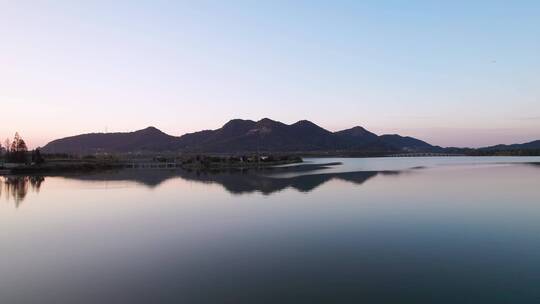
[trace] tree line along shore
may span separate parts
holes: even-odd
[[[297,156],[283,155],[253,155],[231,156],[190,155],[172,156],[165,156],[161,155],[155,156],[148,155],[135,157],[131,157],[124,155],[79,156],[65,155],[54,155],[42,154],[43,161],[38,164],[34,162],[16,163],[5,163],[0,162],[0,174],[46,173],[64,172],[71,171],[86,171],[129,168],[134,169],[168,169],[207,170],[234,169],[254,169],[302,162],[302,158]]]
[[[267,154],[249,154],[232,156],[220,155],[207,155],[191,154],[187,155],[167,154],[116,154],[90,155],[82,156],[63,154],[44,154],[36,150],[24,152],[24,156],[18,155],[16,160],[12,155],[4,153],[0,157],[0,175],[19,174],[51,174],[65,172],[81,172],[98,170],[119,169],[129,168],[134,169],[172,169],[201,170],[256,169],[288,164],[300,163],[304,160],[300,157],[295,155],[277,154],[273,155]]]

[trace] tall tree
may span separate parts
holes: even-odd
[[[15,133],[15,136],[13,141],[11,145],[11,151],[14,152],[27,152],[28,150],[25,142],[19,134],[20,133]]]
[[[26,143],[18,133],[16,133],[12,143],[11,144],[10,150],[8,156],[8,157],[11,162],[20,163],[24,163],[27,161],[26,156],[28,149]]]

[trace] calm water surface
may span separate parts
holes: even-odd
[[[455,158],[309,159],[307,167],[271,170],[260,173],[227,173],[199,174],[192,172],[153,170],[136,170],[55,177],[0,177],[0,303],[540,303],[540,158]],[[343,162],[334,166],[319,166],[329,162]]]

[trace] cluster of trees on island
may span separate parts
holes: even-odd
[[[30,151],[29,150],[26,143],[17,131],[12,142],[8,137],[2,145],[0,142],[0,159],[7,163],[29,164],[31,163],[36,164],[40,164],[44,162],[44,160],[39,149],[40,148]]]

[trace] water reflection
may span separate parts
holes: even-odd
[[[43,176],[7,176],[5,177],[0,177],[0,197],[4,196],[8,200],[12,199],[14,202],[16,207],[19,207],[25,198],[28,192],[29,188],[37,193],[40,191],[41,186],[45,179]]]
[[[327,169],[333,166],[339,165],[342,163],[334,162],[335,163],[305,164],[283,167],[268,168],[264,170],[203,170],[178,170],[174,169],[170,170],[158,169],[131,169],[112,171],[103,171],[97,172],[62,176],[66,178],[92,182],[117,182],[124,181],[133,182],[153,188],[158,186],[168,180],[176,178],[181,178],[185,180],[206,183],[217,183],[222,185],[228,190],[233,193],[239,193],[259,191],[266,193],[271,193],[286,188],[276,175],[282,173],[293,173],[302,174]],[[291,179],[288,183],[297,185],[298,183]],[[334,178],[339,174],[333,174],[326,179]],[[242,183],[240,186],[232,185],[232,183]],[[275,185],[268,187],[261,184],[270,184]],[[296,188],[300,190],[306,187],[301,186]],[[274,175],[274,177],[268,177],[268,173]],[[244,190],[235,190],[236,188]],[[269,190],[261,191],[267,188]]]
[[[219,184],[229,193],[238,195],[256,192],[268,195],[290,188],[302,192],[309,192],[332,180],[340,180],[352,183],[356,185],[361,185],[370,179],[378,175],[397,175],[401,171],[369,171],[334,173],[325,173],[309,174],[309,171],[316,171],[327,168],[329,164],[321,165],[306,165],[283,168],[276,168],[263,173],[270,172],[274,175],[266,175],[259,171],[201,171],[132,169],[113,171],[108,171],[62,176],[62,178],[88,182],[132,182],[152,188],[157,187],[168,180],[179,178],[189,181],[207,184]],[[18,207],[26,197],[29,188],[38,193],[45,178],[41,176],[13,176],[3,178],[4,195],[8,200],[12,199]],[[274,174],[283,172],[292,173],[302,173],[303,175],[288,177],[279,177]]]
[[[401,171],[369,171],[334,173],[329,173],[307,174],[289,177],[278,177],[270,175],[264,175],[256,171],[235,171],[225,172],[173,170],[146,170],[125,170],[113,172],[103,172],[91,174],[71,176],[66,176],[66,178],[87,181],[129,181],[145,185],[149,187],[156,187],[170,179],[179,178],[189,181],[208,184],[219,184],[227,191],[232,194],[246,194],[256,192],[268,195],[290,188],[302,192],[310,192],[327,182],[331,180],[340,180],[359,185],[380,174],[387,175],[397,175]],[[294,172],[301,172],[309,171],[304,167],[294,169]],[[312,166],[309,170],[319,170],[322,166]],[[287,172],[293,172],[293,170],[288,169]],[[285,169],[280,169],[280,171],[285,171]]]
[[[229,193],[239,195],[257,192],[268,195],[288,189],[293,189],[300,192],[309,192],[332,180],[340,180],[360,186],[370,179],[380,175],[395,175],[428,168],[424,166],[413,167],[407,170],[395,171],[361,171],[324,173],[324,169],[339,166],[342,163],[322,163],[320,164],[308,164],[286,167],[280,167],[259,171],[234,171],[199,171],[177,170],[147,169],[130,169],[114,171],[103,171],[90,173],[66,175],[61,176],[62,178],[88,182],[131,182],[151,188],[155,188],[169,180],[179,178],[189,181],[199,183],[220,185]],[[45,178],[41,176],[6,176],[0,178],[0,197],[4,196],[8,200],[14,200],[16,208],[24,201],[29,189],[38,193]],[[540,162],[521,163],[531,167],[540,168]]]
[[[283,178],[270,177],[253,174],[211,174],[185,173],[182,176],[183,179],[205,183],[217,183],[223,186],[229,192],[233,194],[240,194],[256,192],[260,192],[267,195],[289,188],[302,192],[309,192],[314,190],[325,183],[331,180],[343,180],[357,185],[361,185],[370,179],[380,174],[390,174],[395,175],[400,173],[397,171],[385,171],[381,172],[373,171],[367,171],[363,172],[330,173],[326,174],[312,174]]]

